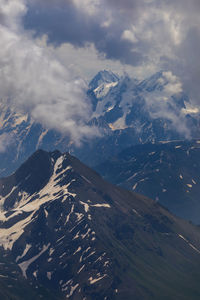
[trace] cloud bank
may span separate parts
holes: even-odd
[[[85,95],[86,84],[82,79],[76,78],[71,69],[65,67],[44,48],[37,45],[34,40],[30,32],[25,31],[21,22],[22,16],[26,13],[27,9],[25,1],[21,0],[0,0],[0,84],[1,98],[7,99],[8,103],[25,112],[29,112],[34,120],[41,122],[46,127],[58,130],[66,134],[70,135],[74,142],[79,143],[82,138],[95,135],[96,133],[94,129],[86,125],[88,119],[90,115],[90,105]]]

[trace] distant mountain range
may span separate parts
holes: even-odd
[[[200,224],[200,174],[200,140],[195,140],[191,141],[183,141],[161,142],[157,144],[150,144],[134,146],[127,149],[103,163],[97,166],[96,169],[105,179],[110,181],[123,187],[148,196],[162,204],[175,214],[198,224]]]
[[[10,176],[0,180],[0,202],[1,206],[0,219],[0,241],[3,264],[8,263],[4,268],[0,269],[0,282],[2,299],[27,299],[27,294],[36,293],[31,299],[53,299],[124,300],[142,300],[158,300],[163,299],[177,300],[200,299],[200,291],[199,281],[200,273],[200,228],[171,214],[156,202],[145,197],[122,189],[106,182],[95,172],[67,153],[62,154],[58,151],[50,152],[39,150],[32,155],[17,171]],[[15,279],[20,289],[13,285],[12,274],[17,274]],[[9,276],[9,281],[5,282],[5,276]],[[183,177],[187,176],[182,172]]]
[[[15,108],[9,105],[9,101],[2,99],[0,105],[0,118],[1,122],[0,131],[0,135],[8,135],[10,143],[6,149],[6,153],[0,153],[0,176],[7,176],[17,168],[26,159],[35,151],[40,148],[48,151],[52,151],[58,149],[63,152],[68,151],[75,155],[90,166],[94,166],[104,161],[110,156],[117,154],[124,149],[130,146],[163,140],[172,140],[199,137],[199,113],[197,109],[191,105],[187,96],[182,91],[173,95],[174,87],[177,87],[176,78],[170,76],[169,72],[159,72],[143,81],[132,79],[127,76],[119,77],[111,72],[105,71],[100,71],[92,80],[89,85],[87,94],[91,101],[93,109],[89,124],[97,126],[102,135],[90,140],[86,141],[82,143],[81,147],[76,147],[69,137],[54,130],[50,130],[41,124],[37,123],[27,114],[15,110]]]
[[[125,76],[118,78],[112,72],[104,71],[100,71],[89,85],[88,94],[93,105],[93,113],[91,123],[99,127],[102,133],[101,137],[88,142],[79,149],[76,149],[74,153],[83,161],[92,166],[94,166],[111,156],[120,152],[127,147],[134,145],[161,141],[178,140],[183,140],[193,138],[199,138],[199,131],[200,117],[198,109],[192,106],[187,96],[184,92],[173,94],[174,90],[178,84],[176,80],[169,72],[159,72],[150,77],[145,80],[141,81]]]

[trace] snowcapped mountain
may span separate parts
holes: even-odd
[[[92,122],[98,125],[103,135],[89,142],[80,149],[76,149],[76,155],[90,166],[94,166],[103,161],[110,156],[115,155],[124,149],[130,146],[166,140],[182,140],[199,137],[199,114],[198,109],[192,106],[187,96],[182,90],[182,86],[178,79],[169,72],[160,71],[144,81],[140,81],[124,76],[111,82],[112,76],[109,82],[89,90],[88,94],[93,104],[93,111]]]
[[[200,140],[194,140],[192,141],[183,141],[161,142],[157,144],[152,144],[140,145],[128,148],[115,157],[113,157],[104,163],[96,167],[97,171],[108,180],[123,187],[136,192],[141,193],[158,201],[174,213],[179,216],[192,221],[200,225],[200,201],[199,197],[200,191]]]
[[[89,84],[89,88],[93,90],[97,89],[98,88],[103,84],[108,84],[112,83],[117,82],[119,81],[119,77],[111,71],[104,70],[99,72],[98,73],[94,78],[93,78]]]
[[[51,298],[40,294],[41,299],[86,299],[90,300],[111,299],[142,299],[146,300],[161,299],[165,294],[167,299],[199,299],[200,295],[199,281],[200,245],[200,233],[199,228],[172,215],[158,204],[151,200],[128,191],[123,190],[106,182],[96,173],[84,165],[77,159],[66,153],[62,155],[58,150],[50,153],[40,150],[32,156],[12,175],[0,180],[1,209],[0,214],[0,243],[7,256],[10,255],[23,276],[37,292],[38,285],[51,293]],[[19,299],[27,299],[25,294]]]
[[[186,107],[189,101],[186,95],[183,94],[181,90],[181,86],[176,77],[169,72],[159,72],[144,81],[140,82],[127,76],[120,78],[120,79],[102,83],[93,89],[93,92],[97,100],[93,117],[98,118],[103,116],[111,129],[112,130],[117,130],[136,127],[135,130],[142,133],[144,125],[154,122],[155,120],[162,119],[162,125],[161,125],[166,132],[164,137],[173,130],[176,135],[186,135],[186,132],[179,132],[179,128],[173,127],[176,117],[180,121],[184,122],[187,128]],[[155,139],[159,137],[156,136],[156,130],[154,130]],[[172,113],[175,115],[169,116],[166,115]]]
[[[169,72],[159,72],[143,81],[129,78],[127,75],[119,77],[109,71],[103,71],[99,72],[89,84],[87,93],[94,109],[88,124],[97,126],[101,135],[91,140],[83,141],[81,147],[77,147],[66,134],[45,128],[42,124],[37,123],[28,115],[16,110],[13,106],[9,105],[9,101],[1,100],[0,107],[0,176],[7,176],[17,168],[26,159],[35,151],[39,148],[49,151],[58,149],[62,152],[68,151],[75,155],[90,166],[94,166],[103,161],[110,156],[117,154],[124,149],[130,146],[163,140],[170,140],[190,138],[199,138],[199,113],[197,108],[191,105],[186,95],[181,91],[181,87],[178,79]]]

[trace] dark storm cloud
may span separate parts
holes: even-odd
[[[133,1],[126,1],[122,2],[117,0],[115,4],[114,1],[102,1],[102,2],[98,12],[93,14],[89,14],[78,7],[71,1],[52,1],[47,4],[47,2],[40,4],[36,1],[29,4],[29,8],[27,13],[24,18],[24,24],[26,29],[31,29],[35,30],[37,35],[47,34],[49,42],[57,46],[65,42],[72,43],[74,46],[83,47],[88,43],[93,43],[98,51],[107,58],[112,59],[117,59],[128,64],[137,65],[146,58],[141,52],[132,49],[132,43],[128,40],[121,40],[121,37],[125,28],[130,24],[130,20],[127,17],[127,10],[131,9],[131,14],[133,13],[132,10],[135,6]],[[112,16],[112,22],[106,26],[106,15],[108,12],[108,8],[113,10],[113,5],[115,10],[114,19]]]
[[[182,32],[187,31],[194,21],[199,13],[200,3],[198,0],[187,1],[185,0],[119,0],[59,0],[43,1],[33,0],[29,2],[29,8],[24,20],[25,27],[28,29],[34,29],[37,35],[47,34],[50,43],[57,45],[67,42],[79,47],[83,47],[88,43],[93,43],[98,51],[107,58],[117,59],[124,63],[135,65],[141,64],[147,61],[147,58],[152,61],[152,55],[157,54],[158,57],[171,56],[176,53],[179,36]],[[90,9],[94,6],[93,13],[90,13]]]
[[[56,44],[60,44],[67,40],[72,43],[76,46],[83,46],[87,42],[95,40],[95,36],[98,35],[101,40],[103,37],[103,32],[99,29],[98,22],[91,18],[89,23],[87,18],[85,14],[80,14],[71,2],[66,5],[59,5],[61,6],[53,5],[48,5],[48,10],[45,5],[30,6],[27,14],[24,19],[24,23],[26,28],[33,28],[39,34],[47,33],[50,41]]]

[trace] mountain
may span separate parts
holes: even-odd
[[[200,224],[200,201],[199,197],[200,191],[200,140],[194,140],[192,141],[183,141],[161,142],[157,144],[152,144],[140,145],[128,148],[115,157],[111,158],[95,168],[105,179],[130,190],[141,193],[158,201],[178,216],[190,220],[195,223]]]
[[[119,77],[111,71],[104,70],[99,72],[95,76],[91,81],[89,84],[89,88],[94,90],[98,88],[103,84],[103,85],[112,83],[117,82],[119,81]]]
[[[119,77],[110,71],[103,70],[99,72],[88,85],[87,95],[91,102],[93,110],[88,122],[89,125],[97,127],[100,133],[96,138],[84,140],[79,148],[68,135],[48,128],[34,120],[29,113],[24,113],[10,104],[9,100],[1,99],[0,104],[0,176],[7,176],[13,172],[34,152],[40,148],[49,151],[57,149],[63,152],[68,151],[90,166],[94,166],[104,161],[109,157],[117,154],[128,147],[139,144],[180,139],[199,138],[199,128],[200,120],[198,110],[192,106],[184,92],[174,93],[179,85],[176,78],[171,75],[167,72],[161,71],[144,80],[139,80],[133,79],[126,75]]]
[[[171,214],[156,202],[145,197],[122,189],[104,181],[98,174],[67,153],[62,154],[58,151],[50,152],[38,150],[14,173],[10,176],[0,180],[1,209],[0,218],[1,246],[12,258],[14,263],[18,265],[24,278],[35,287],[39,285],[51,292],[52,298],[65,299],[86,299],[90,300],[115,299],[142,299],[146,300],[167,299],[199,299],[200,295],[199,279],[200,273],[199,267],[200,261],[200,229],[186,221],[180,219]]]
[[[1,151],[2,145],[0,148],[0,176],[5,176],[9,175],[14,171],[34,152],[40,147],[41,147],[49,151],[53,150],[57,147],[62,151],[69,148],[70,138],[54,130],[50,130],[46,128],[41,124],[34,121],[28,113],[26,114],[18,110],[10,104],[5,98],[0,101],[0,140],[3,145],[3,149]]]
[[[182,140],[194,138],[199,138],[199,114],[198,109],[192,106],[186,94],[182,91],[178,79],[169,72],[161,71],[142,81],[133,79],[126,75],[118,79],[118,82],[115,78],[111,83],[112,75],[109,81],[89,89],[88,94],[93,105],[93,113],[90,121],[97,125],[102,133],[101,137],[88,141],[79,149],[75,149],[75,154],[84,162],[93,167],[103,161],[110,156],[115,155],[130,146],[161,141],[178,140]]]

